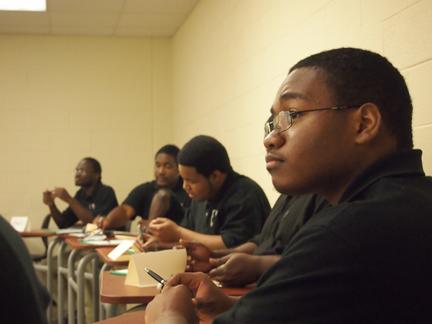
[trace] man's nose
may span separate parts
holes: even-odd
[[[285,142],[286,141],[283,133],[279,133],[273,130],[274,131],[270,132],[267,136],[265,136],[263,143],[265,147],[267,150],[271,150],[277,148],[278,148],[284,144]]]

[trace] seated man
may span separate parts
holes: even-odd
[[[266,128],[265,139],[267,168],[278,191],[288,194],[314,193],[323,197],[331,204],[312,216],[291,240],[284,250],[281,259],[260,277],[256,289],[239,299],[230,298],[214,285],[206,274],[181,273],[169,280],[162,292],[147,306],[145,323],[195,323],[197,315],[201,320],[217,323],[428,323],[432,317],[429,294],[432,290],[432,180],[423,173],[420,150],[413,150],[411,118],[412,104],[406,84],[402,76],[386,58],[368,51],[350,48],[341,48],[318,53],[300,61],[293,67],[277,93]]]
[[[18,234],[3,217],[0,216],[0,257],[2,261],[2,266],[0,272],[0,282],[1,292],[3,296],[0,305],[0,323],[28,323],[43,324],[47,323],[46,314],[46,310],[50,298],[47,292],[38,279],[34,270],[31,258],[27,249],[24,243]]]
[[[109,229],[124,226],[138,215],[145,219],[152,219],[158,216],[165,216],[176,222],[180,222],[184,214],[184,209],[189,206],[190,200],[186,193],[182,188],[183,182],[179,175],[177,161],[177,157],[179,150],[177,146],[173,145],[165,145],[159,149],[155,155],[154,168],[154,172],[155,180],[141,184],[133,189],[121,205],[111,211],[105,219],[103,219],[102,226],[103,229]]]
[[[108,214],[112,209],[118,205],[117,199],[114,190],[109,186],[103,184],[101,180],[101,174],[102,172],[100,163],[95,159],[90,157],[86,157],[79,162],[76,168],[75,179],[75,184],[81,188],[76,192],[75,197],[71,197],[67,190],[61,187],[57,187],[52,190],[46,190],[43,194],[43,202],[47,205],[54,220],[59,228],[64,228],[69,227],[79,221],[85,224],[93,222],[96,216]],[[69,207],[61,213],[55,203],[56,197],[67,203]]]
[[[212,251],[203,245],[195,242],[181,242],[188,250],[189,261],[188,268],[189,271],[198,271],[209,272],[210,277],[220,282],[225,286],[239,286],[255,282],[269,268],[279,260],[284,248],[290,241],[302,226],[319,210],[323,208],[327,205],[324,200],[314,195],[305,195],[297,196],[281,195],[276,202],[270,213],[261,232],[245,243],[233,248]]]
[[[149,228],[151,233],[162,242],[178,242],[179,239],[197,241],[212,249],[219,249],[236,246],[246,241],[261,231],[262,226],[269,211],[269,203],[262,189],[252,180],[237,173],[232,169],[228,155],[224,146],[214,138],[201,135],[193,138],[185,144],[179,154],[179,170],[184,182],[183,187],[193,200],[180,226],[165,218],[157,218],[150,223]]]

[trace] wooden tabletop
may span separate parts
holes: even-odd
[[[135,311],[131,312],[125,313],[124,314],[94,323],[105,324],[122,324],[126,323],[141,324],[145,324],[145,311]]]
[[[72,249],[78,249],[76,250],[85,249],[89,249],[100,248],[101,246],[91,244],[87,244],[80,242],[84,239],[70,236],[66,236],[65,241]],[[119,244],[112,244],[111,247],[118,245]]]
[[[155,295],[159,293],[156,287],[142,287],[128,286],[124,284],[126,277],[127,276],[115,275],[108,271],[104,271],[102,275],[100,291],[101,301],[105,303],[118,304],[143,303],[146,304],[152,300]],[[225,294],[232,296],[243,296],[254,288],[254,286],[249,286],[245,287],[238,287],[230,288],[226,287],[222,288]]]
[[[126,276],[113,275],[108,271],[103,271],[101,278],[101,284],[100,291],[101,301],[105,303],[118,304],[141,303],[147,304],[149,302],[153,299],[155,295],[159,293],[156,287],[142,287],[128,286],[124,284]]]
[[[19,232],[20,236],[23,237],[31,238],[42,237],[49,237],[56,236],[56,232],[51,230],[45,229],[38,229],[34,230]]]

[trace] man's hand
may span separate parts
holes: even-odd
[[[181,324],[198,323],[198,321],[194,305],[192,301],[192,295],[189,289],[183,285],[179,285],[175,286],[167,286],[163,289],[162,293],[158,295],[147,305],[145,313],[145,323],[150,324],[164,323]]]
[[[188,260],[187,267],[187,271],[196,272],[207,272],[211,270],[214,266],[210,264],[209,260],[212,255],[212,251],[205,246],[205,245],[201,243],[188,241],[180,240],[180,244],[181,244],[186,248],[188,257],[187,262]]]
[[[104,231],[105,227],[105,221],[106,217],[104,216],[99,215],[94,218],[92,223],[98,226],[98,228],[103,229]]]
[[[56,187],[52,192],[52,194],[53,198],[57,198],[56,197],[67,203],[69,203],[72,198],[71,197],[66,189],[61,187]]]
[[[210,262],[215,268],[209,272],[211,278],[220,282],[225,286],[241,286],[252,283],[257,281],[261,274],[257,270],[257,256],[241,253],[234,253],[218,259],[210,259]]]
[[[162,296],[166,288],[181,285],[186,286],[192,293],[192,302],[196,308],[197,315],[201,323],[211,323],[217,315],[228,310],[235,303],[235,299],[233,299],[224,294],[222,290],[215,285],[209,277],[209,276],[203,273],[179,273],[173,277],[167,282],[166,287],[162,292]]]
[[[47,190],[43,192],[43,203],[49,206],[54,204],[54,198],[52,192],[48,190]]]
[[[158,239],[163,242],[177,242],[180,238],[180,228],[176,223],[169,219],[161,217],[158,217],[150,222],[149,227],[149,232]]]

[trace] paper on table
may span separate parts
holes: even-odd
[[[91,240],[87,241],[84,239],[85,240],[81,240],[81,242],[82,244],[98,246],[107,246],[118,245],[125,241],[126,240],[111,240],[93,241]],[[133,240],[132,242],[134,242]]]
[[[147,287],[156,286],[157,282],[146,273],[143,269],[146,267],[152,270],[165,279],[168,279],[177,273],[184,272],[186,267],[187,254],[185,249],[171,249],[167,250],[152,252],[147,252],[131,255],[130,258],[128,270],[128,274],[124,283],[127,285],[142,287]]]
[[[132,240],[126,240],[121,243],[108,254],[108,257],[113,260],[116,260],[131,247],[134,243],[134,241]]]
[[[78,233],[82,233],[82,228],[72,227],[68,228],[66,228],[57,230],[56,233],[57,234],[65,234]]]
[[[18,232],[22,232],[30,230],[30,222],[29,217],[25,216],[13,216],[10,221],[11,226]]]

